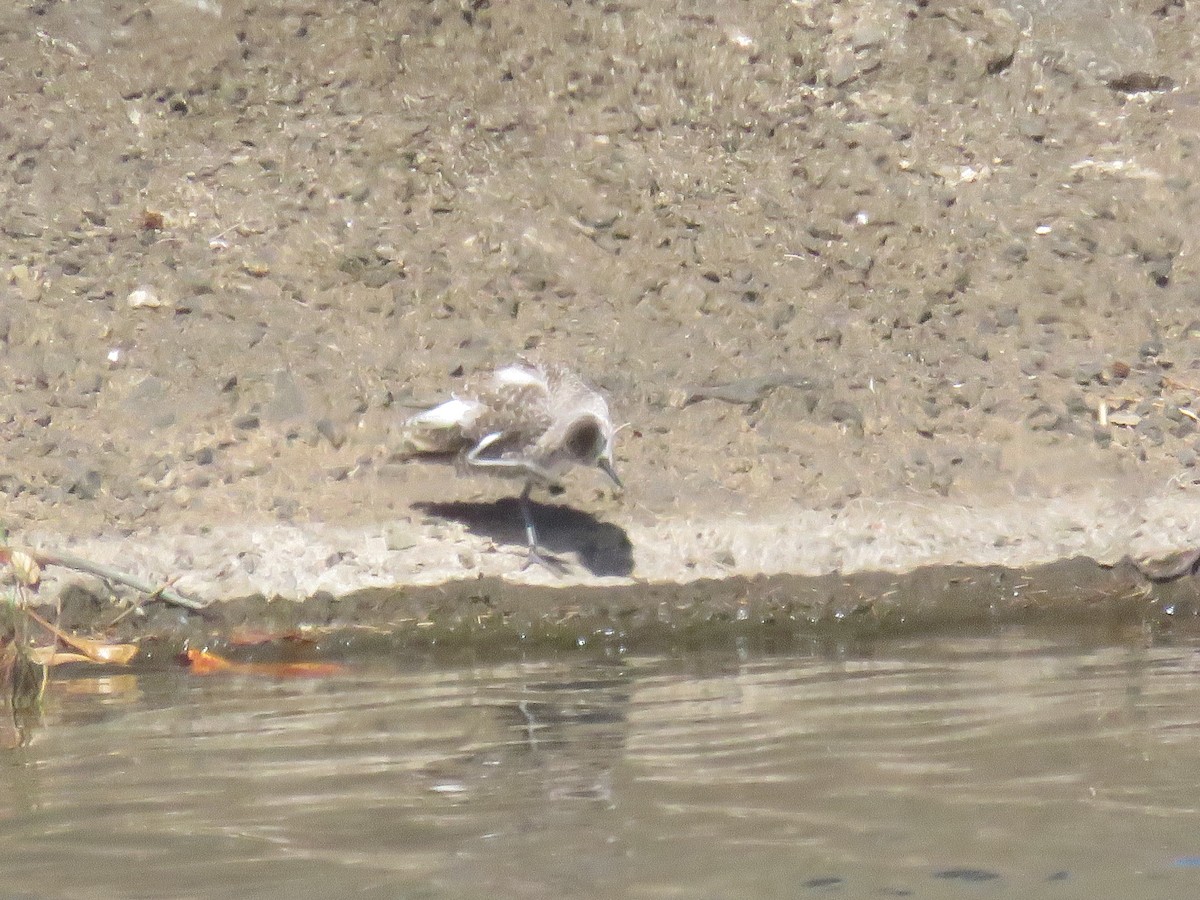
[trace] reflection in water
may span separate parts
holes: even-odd
[[[30,744],[0,754],[0,870],[7,895],[302,896],[550,897],[913,896],[1153,897],[1190,895],[1200,888],[1200,835],[1193,826],[1200,803],[1200,658],[1195,644],[1086,647],[1016,631],[985,639],[932,638],[815,656],[708,653],[673,659],[575,656],[462,668],[407,668],[375,660],[345,677],[291,683],[164,673],[56,682],[48,691],[46,720]]]

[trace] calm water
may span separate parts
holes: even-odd
[[[1200,895],[1200,642],[1153,643],[1135,635],[1115,646],[1013,630],[983,638],[936,637],[774,657],[731,650],[671,657],[577,654],[460,666],[370,658],[342,676],[310,681],[193,676],[180,672],[59,680],[50,687],[45,714],[26,747],[0,750],[0,882],[5,897],[579,897],[1184,897]]]

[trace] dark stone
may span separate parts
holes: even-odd
[[[864,417],[860,409],[855,405],[847,401],[832,401],[827,408],[827,414],[832,422],[854,426],[860,430],[863,426]]]
[[[1159,446],[1164,442],[1165,438],[1162,428],[1156,424],[1145,420],[1136,426],[1135,431],[1145,440],[1155,446]]]
[[[1040,404],[1026,419],[1028,426],[1035,431],[1054,431],[1063,429],[1067,423],[1066,418],[1046,404]]]
[[[339,427],[328,418],[321,418],[316,422],[315,426],[318,433],[323,437],[336,449],[340,449],[346,442],[346,434],[344,430]]]
[[[1174,261],[1170,258],[1164,258],[1152,261],[1149,265],[1147,271],[1153,282],[1159,287],[1166,287],[1170,284],[1170,279]]]
[[[1191,436],[1195,431],[1198,425],[1192,419],[1185,418],[1181,420],[1170,429],[1170,434],[1178,438],[1185,439]]]
[[[1151,358],[1156,357],[1162,354],[1164,349],[1162,342],[1156,338],[1143,343],[1139,349],[1139,355],[1143,358]]]
[[[987,870],[967,868],[953,868],[935,872],[933,876],[940,879],[955,880],[973,883],[981,883],[995,880],[1001,877],[998,873]]]
[[[1074,379],[1078,384],[1085,385],[1095,381],[1099,381],[1104,369],[1103,363],[1093,361],[1081,363],[1076,367]]]
[[[66,492],[83,500],[92,500],[96,498],[100,491],[102,483],[102,477],[100,472],[94,468],[88,467],[80,467],[69,475],[64,484]]]
[[[801,884],[802,887],[810,890],[831,888],[841,886],[844,882],[843,878],[836,876],[823,876],[808,879]]]

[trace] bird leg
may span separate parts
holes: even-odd
[[[529,500],[532,487],[532,483],[527,481],[519,497],[519,502],[524,524],[527,541],[531,553],[536,552],[537,542],[536,531]]]
[[[518,459],[487,458],[479,456],[504,436],[504,432],[495,432],[482,438],[465,456],[466,463],[475,468],[505,470],[520,469],[528,476],[519,500],[529,552],[523,570],[536,562],[560,574],[566,570],[566,566],[558,559],[548,554],[544,555],[538,550],[538,541],[529,498],[535,479],[542,479],[553,486],[554,480],[550,473],[537,464]]]
[[[557,574],[561,574],[567,569],[560,559],[548,554],[543,555],[538,548],[538,541],[529,498],[533,485],[533,481],[527,481],[519,497],[519,504],[524,524],[528,547],[528,556],[522,570],[536,563],[544,566]]]

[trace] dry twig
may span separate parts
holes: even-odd
[[[148,595],[151,600],[156,599],[191,610],[197,611],[205,609],[207,604],[182,594],[167,584],[156,586],[137,577],[105,565],[93,562],[71,554],[57,551],[33,550],[29,552],[41,566],[60,566],[94,575],[105,580],[121,584]]]

